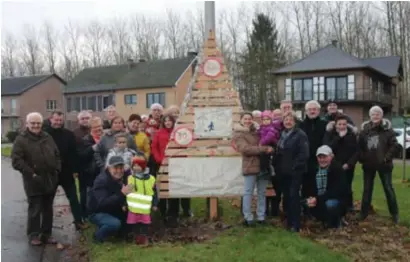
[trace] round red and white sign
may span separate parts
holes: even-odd
[[[209,77],[215,77],[219,76],[222,72],[223,68],[223,66],[220,60],[215,58],[209,58],[204,61],[202,66],[202,70],[205,75]]]
[[[186,146],[190,145],[193,141],[193,134],[191,130],[189,128],[185,127],[178,127],[174,132],[174,140],[178,145],[182,146]]]

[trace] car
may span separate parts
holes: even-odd
[[[404,136],[404,128],[395,128],[393,129],[396,135],[396,137],[400,146],[400,150],[398,153],[398,157],[402,157],[404,141],[405,138],[406,140],[405,146],[406,150],[406,157],[409,158],[410,156],[410,127],[408,128],[406,128],[406,136]]]

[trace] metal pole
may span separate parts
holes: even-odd
[[[215,1],[205,1],[205,10],[204,14],[205,22],[205,27],[204,40],[206,41],[208,38],[210,30],[213,30],[215,34]]]

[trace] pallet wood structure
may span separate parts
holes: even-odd
[[[174,132],[180,127],[185,127],[191,130],[195,130],[195,108],[228,108],[232,110],[232,129],[235,124],[239,123],[240,115],[243,111],[238,93],[234,88],[222,55],[217,47],[214,32],[210,31],[208,40],[205,42],[203,50],[199,57],[199,61],[190,87],[188,91],[180,111],[180,115],[177,120]],[[172,135],[165,151],[165,157],[159,169],[157,180],[160,198],[172,198],[169,192],[169,160],[172,158],[206,158],[229,157],[241,157],[232,145],[232,137],[198,137],[193,131],[193,138],[192,142],[186,145],[182,145],[176,142]],[[216,196],[206,196],[210,198],[209,203],[209,214],[211,219],[218,217],[218,204]],[[213,75],[209,75],[204,67],[208,60],[219,61],[219,72]],[[273,191],[271,186],[269,186],[267,195],[272,195]]]

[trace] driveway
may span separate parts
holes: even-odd
[[[11,168],[10,159],[2,157],[1,170],[1,196],[2,200],[1,207],[1,242],[2,246],[1,255],[1,260],[9,262],[48,262],[69,261],[66,257],[66,251],[57,251],[55,246],[37,247],[33,247],[28,244],[28,240],[26,236],[26,232],[27,206],[25,194],[22,185],[22,181],[21,174]],[[64,194],[57,192],[54,204],[54,218],[53,235],[61,242],[65,244],[72,244],[75,240],[77,236],[71,222],[72,217],[68,207],[68,202]]]

